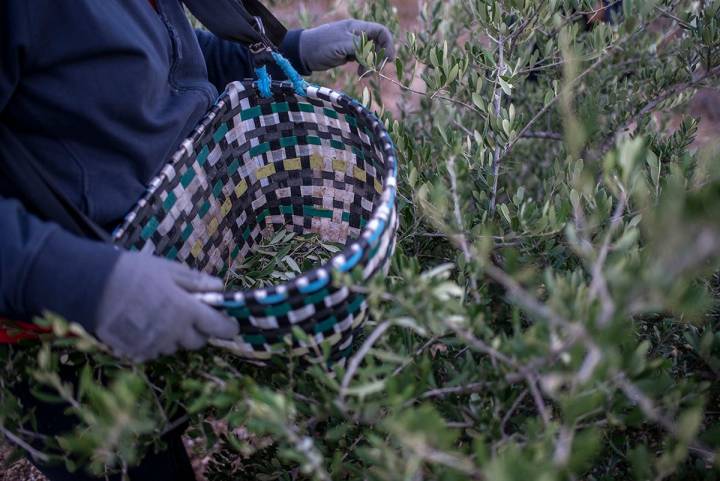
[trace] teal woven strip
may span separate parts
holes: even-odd
[[[320,322],[314,326],[314,331],[317,335],[317,333],[322,333],[331,329],[332,329],[335,324],[337,324],[337,320],[335,316],[330,316],[330,317]]]

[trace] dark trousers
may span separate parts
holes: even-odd
[[[168,447],[164,451],[156,453],[151,450],[145,456],[139,466],[129,469],[128,474],[131,481],[196,481],[190,461],[182,442],[181,436],[186,427],[184,424],[163,436],[164,444]],[[31,394],[27,386],[16,386],[13,390],[27,411],[34,408],[38,429],[42,434],[51,436],[66,433],[72,430],[78,420],[64,413],[66,406],[61,404],[52,404],[40,401]],[[82,472],[70,473],[62,466],[35,465],[50,481],[103,481],[107,479],[111,481],[121,481],[121,475],[97,478],[87,475]],[[77,377],[75,372],[62,372],[61,376],[65,379],[71,379]]]
[[[167,445],[167,449],[159,453],[148,453],[139,466],[129,470],[128,474],[131,481],[196,481],[191,464],[183,445],[181,438],[181,432],[177,431],[170,436],[163,439]],[[71,473],[60,466],[35,466],[51,481],[104,481],[106,478],[97,478],[81,473]],[[109,481],[121,481],[121,475],[109,476]]]

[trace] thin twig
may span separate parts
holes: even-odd
[[[405,91],[413,94],[425,97],[431,100],[436,99],[442,100],[463,107],[468,110],[485,118],[485,114],[474,106],[457,99],[443,95],[440,95],[438,91],[432,94],[413,89],[404,85],[400,82],[388,76],[377,70],[369,70],[367,71],[377,74],[382,79],[390,82]]]
[[[656,5],[654,8],[662,14],[662,16],[666,17],[673,20],[686,29],[692,29],[692,26],[685,21],[673,14]]]
[[[455,169],[455,157],[451,156],[447,162],[447,168],[450,180],[450,184],[454,210],[454,216],[458,232],[457,237],[466,260],[470,265],[472,261],[472,256],[465,232],[460,207],[460,202],[457,185],[457,177]],[[475,301],[479,301],[478,287],[476,277],[471,275],[469,279]]]
[[[625,373],[621,372],[616,376],[614,380],[617,386],[622,390],[626,397],[636,404],[647,418],[660,426],[675,437],[680,437],[680,431],[677,425],[673,422],[671,418],[663,414],[660,409],[656,406],[653,400],[644,394],[642,390],[629,380]],[[710,448],[697,441],[695,441],[688,446],[692,451],[698,453],[707,462],[711,464],[715,463],[715,454]]]
[[[442,398],[452,395],[469,394],[481,392],[487,389],[490,385],[488,382],[477,382],[456,386],[434,389],[424,392],[417,399]]]
[[[514,413],[528,394],[528,390],[524,389],[517,397],[503,417],[500,426],[500,431],[505,437],[507,423],[508,423]]]
[[[492,358],[514,368],[520,368],[519,364],[514,360],[499,351],[495,349],[476,337],[471,333],[451,323],[447,323],[448,327],[455,332],[455,334],[464,340],[475,350],[487,355]]]
[[[605,327],[611,319],[615,312],[615,304],[609,292],[607,281],[604,276],[603,271],[609,250],[611,240],[622,220],[624,211],[626,206],[626,198],[624,190],[621,190],[621,195],[616,207],[611,218],[611,222],[595,262],[592,269],[592,279],[589,291],[589,299],[592,300],[598,295],[601,300],[601,312],[597,323],[601,327]]]
[[[552,140],[563,141],[563,135],[557,132],[543,131],[528,131],[522,136],[525,138],[532,138],[539,139]]]
[[[565,466],[567,463],[570,456],[572,444],[574,436],[574,430],[564,425],[560,430],[555,447],[553,458],[553,463],[557,466]]]
[[[589,74],[602,64],[607,59],[609,52],[614,49],[609,46],[597,60],[582,72],[569,83],[541,109],[537,112],[510,142],[505,147],[499,159],[500,161],[511,152],[519,139],[524,138],[524,136],[537,121],[560,99],[562,95],[569,94],[572,89]]]
[[[603,155],[612,148],[617,136],[628,131],[632,125],[645,115],[654,111],[663,102],[687,90],[698,87],[706,80],[720,75],[720,65],[701,75],[696,79],[676,84],[669,88],[662,91],[644,105],[639,111],[632,115],[607,138],[600,145],[600,154]]]
[[[34,448],[29,444],[17,436],[9,430],[2,425],[0,425],[0,431],[8,440],[22,449],[28,453],[34,460],[46,463],[50,459],[48,455]]]
[[[529,388],[537,409],[546,427],[549,425],[551,418],[543,399],[542,395],[538,387],[538,380],[536,375],[531,373],[527,373],[525,377]]]
[[[380,338],[393,324],[389,321],[384,321],[376,327],[370,335],[369,335],[355,355],[351,358],[348,364],[348,368],[342,380],[340,391],[340,399],[344,398],[354,375],[365,357],[373,346]]]
[[[408,366],[421,354],[429,347],[439,340],[438,336],[433,336],[418,349],[415,352],[412,356],[401,365],[399,366],[393,371],[392,376],[396,376],[403,370]]]
[[[504,39],[501,33],[497,39],[498,53],[498,60],[493,97],[493,105],[495,117],[499,119],[502,109],[502,97],[503,91],[500,84],[501,77],[505,72],[506,68],[504,56]],[[492,164],[493,180],[489,210],[491,214],[495,214],[497,199],[498,181],[501,156],[501,150],[499,142],[496,141],[496,145],[493,154]]]

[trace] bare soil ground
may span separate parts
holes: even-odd
[[[21,460],[14,463],[9,466],[6,466],[6,461],[13,451],[7,444],[0,444],[0,481],[46,481],[48,480],[26,460]]]

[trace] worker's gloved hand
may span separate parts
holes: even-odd
[[[118,355],[140,362],[176,352],[179,348],[198,349],[205,345],[209,337],[232,338],[239,332],[236,321],[220,313],[194,297],[193,292],[220,291],[224,288],[222,280],[191,269],[183,265],[153,256],[127,252],[120,256],[110,276],[100,301],[98,310],[97,336]]]
[[[364,33],[369,40],[373,40],[378,51],[384,50],[386,58],[394,59],[395,51],[392,34],[385,26],[375,23],[350,19],[331,23],[303,31],[300,37],[299,46],[300,57],[306,68],[312,71],[320,71],[330,69],[342,65],[351,60],[355,60],[356,47]]]

